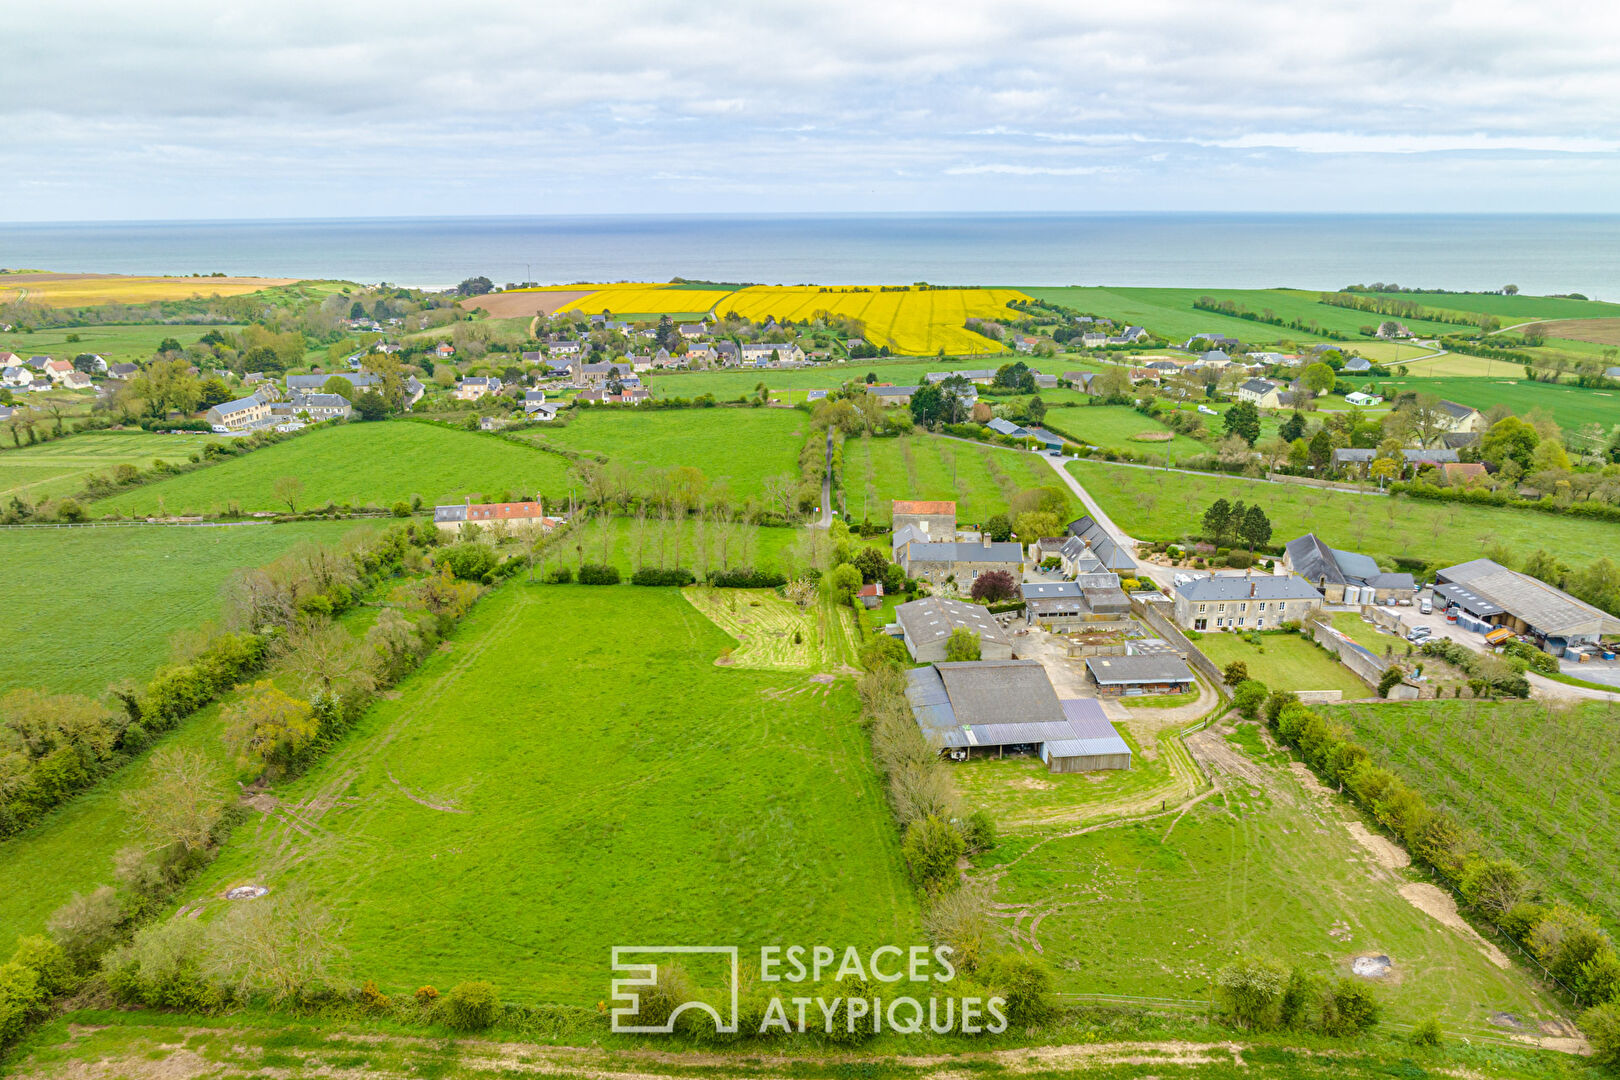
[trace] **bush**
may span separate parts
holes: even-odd
[[[1256,957],[1247,957],[1222,968],[1216,975],[1216,991],[1224,1012],[1240,1027],[1253,1030],[1266,1030],[1276,1027],[1280,1020],[1280,1006],[1287,979],[1286,969],[1273,961]]]
[[[909,655],[901,639],[884,634],[878,634],[860,650],[860,660],[864,669],[871,672],[890,665],[902,666],[908,663]]]
[[[20,1035],[30,1017],[46,997],[34,970],[15,961],[0,965],[0,1047],[8,1044]]]
[[[131,943],[111,953],[103,964],[109,987],[122,1002],[160,1008],[172,1008],[190,1011],[208,1011],[225,1003],[226,995],[223,990],[209,983],[201,973],[201,961],[206,952],[207,927],[191,919],[170,919],[151,924],[138,931]]]
[[[1226,685],[1234,687],[1248,679],[1247,667],[1245,661],[1236,660],[1229,663],[1223,670],[1223,679]]]
[[[578,574],[578,582],[582,585],[616,585],[620,583],[619,570],[615,566],[588,564],[581,567]]]
[[[436,988],[430,985],[426,985],[417,989],[414,994],[414,998],[419,1005],[426,1006],[431,1006],[436,1002],[440,995]]]
[[[1369,987],[1348,979],[1340,979],[1322,1002],[1322,1028],[1326,1034],[1336,1037],[1351,1037],[1362,1033],[1377,1024],[1380,1014],[1380,1008]]]
[[[917,884],[928,892],[947,891],[957,877],[957,863],[965,851],[965,843],[961,834],[954,826],[933,814],[923,819],[914,821],[907,827],[903,842],[903,852],[908,866]]]
[[[749,568],[734,568],[729,570],[724,570],[711,572],[708,578],[708,585],[720,588],[776,588],[786,584],[786,578],[778,572]]]
[[[987,812],[981,809],[969,816],[962,828],[963,837],[968,851],[975,854],[995,847],[996,833],[994,822]]]
[[[692,572],[683,568],[662,569],[649,567],[645,567],[632,574],[631,583],[640,586],[685,586],[695,583],[695,577]]]
[[[553,584],[567,584],[572,582],[573,578],[573,573],[570,567],[561,566],[550,571],[546,578],[547,582]]]
[[[1579,1024],[1591,1045],[1594,1060],[1609,1065],[1620,1065],[1620,1001],[1612,1001],[1586,1010],[1580,1017]]]
[[[1382,698],[1387,698],[1389,693],[1395,686],[1400,684],[1403,678],[1402,669],[1397,665],[1392,664],[1386,668],[1377,685],[1377,695]]]
[[[1443,1032],[1438,1017],[1431,1017],[1418,1025],[1412,1033],[1411,1040],[1414,1045],[1431,1048],[1439,1047],[1443,1041]]]
[[[1004,954],[988,963],[982,973],[982,980],[1006,1001],[1006,1012],[1009,1028],[1025,1028],[1041,1023],[1055,1014],[1056,1008],[1050,996],[1050,974],[1044,963],[1035,956],[1023,954]]]
[[[1241,715],[1250,720],[1259,719],[1269,692],[1264,684],[1256,680],[1246,679],[1238,684],[1234,691],[1234,704]]]
[[[77,981],[70,962],[62,948],[55,942],[43,935],[19,937],[11,961],[33,970],[45,995],[59,994],[71,988]]]
[[[440,1005],[440,1009],[448,1026],[463,1031],[477,1031],[486,1029],[492,1025],[499,1014],[501,1006],[495,987],[490,983],[482,981],[462,982],[453,987]]]
[[[63,950],[71,964],[80,972],[88,972],[105,951],[115,943],[123,915],[113,887],[103,885],[87,896],[76,893],[48,918],[47,927],[50,935]]]
[[[465,581],[480,581],[495,569],[498,559],[493,547],[477,542],[463,542],[442,550],[438,557],[442,565],[448,566],[455,577]]]

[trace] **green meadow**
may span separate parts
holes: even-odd
[[[110,683],[126,676],[143,677],[168,658],[168,640],[176,631],[191,628],[218,616],[221,588],[237,569],[264,565],[309,540],[330,541],[357,527],[353,522],[201,527],[140,526],[9,529],[0,531],[0,553],[14,584],[6,603],[6,647],[0,650],[0,690],[21,686],[98,695]]]
[[[1138,539],[1176,541],[1198,528],[1203,511],[1218,498],[1261,504],[1273,524],[1272,543],[1278,545],[1312,530],[1332,545],[1384,558],[1403,556],[1442,566],[1479,557],[1490,544],[1499,542],[1524,553],[1543,547],[1579,564],[1613,551],[1620,542],[1620,525],[1513,509],[1430,502],[1208,474],[1185,473],[1082,460],[1067,464],[1070,471],[1122,529]]]
[[[516,581],[483,600],[450,643],[400,686],[398,698],[374,705],[341,749],[304,777],[275,791],[281,809],[239,827],[221,856],[189,890],[209,918],[224,888],[252,880],[277,890],[302,885],[344,922],[341,939],[354,974],[394,993],[488,977],[509,1000],[591,1005],[607,995],[611,946],[656,943],[757,945],[793,941],[874,944],[921,940],[918,914],[848,681],[817,682],[806,672],[744,670],[714,663],[734,643],[674,589],[526,585]]]
[[[1007,509],[1010,499],[1020,491],[1038,487],[1055,487],[1066,493],[1067,488],[1038,454],[933,435],[913,435],[894,438],[849,438],[843,447],[843,509],[856,521],[888,522],[892,499],[955,500],[960,524],[979,522]]]
[[[301,510],[335,504],[387,506],[419,496],[425,505],[499,499],[503,494],[567,496],[569,462],[558,455],[524,447],[496,436],[407,421],[352,423],[316,428],[281,443],[189,473],[148,484],[94,503],[93,514],[130,516],[223,513],[234,507],[243,512],[289,509],[274,490],[278,478],[295,476],[303,487],[296,507]]]
[[[110,325],[38,329],[28,333],[16,332],[0,333],[0,351],[14,352],[24,357],[46,354],[69,360],[81,353],[100,354],[110,364],[127,362],[140,363],[150,360],[163,340],[173,338],[184,347],[194,344],[207,333],[214,330],[229,333],[241,330],[241,326],[149,325]]]
[[[724,482],[735,497],[761,497],[767,478],[785,476],[797,482],[798,456],[810,429],[810,418],[804,411],[775,408],[716,408],[708,409],[635,412],[629,410],[579,409],[566,426],[541,428],[522,433],[538,445],[559,447],[585,455],[601,455],[636,472],[682,466],[697,467],[712,484]]]
[[[1043,421],[1049,428],[1076,437],[1084,442],[1097,447],[1166,459],[1173,463],[1190,457],[1208,455],[1212,448],[1205,442],[1172,432],[1166,425],[1125,405],[1076,405],[1051,407]],[[1214,436],[1222,431],[1220,416],[1205,416],[1206,429]],[[1167,441],[1161,438],[1166,435],[1172,436]]]
[[[1490,361],[1499,375],[1495,378],[1446,376],[1375,379],[1368,381],[1379,386],[1388,385],[1421,394],[1431,394],[1485,411],[1498,402],[1520,415],[1539,408],[1551,414],[1567,436],[1592,423],[1601,424],[1606,430],[1620,423],[1620,391],[1583,388],[1567,384],[1538,382],[1523,379],[1523,365],[1509,365],[1501,361]]]
[[[1245,637],[1230,633],[1212,632],[1203,634],[1197,646],[1222,670],[1233,661],[1244,661],[1251,678],[1261,681],[1273,690],[1340,690],[1345,701],[1372,696],[1373,691],[1336,658],[1309,640],[1296,634],[1270,633],[1259,635],[1259,645],[1253,644]]]
[[[46,499],[75,495],[92,474],[110,472],[115,465],[128,464],[147,470],[155,460],[182,464],[214,437],[196,433],[172,435],[137,432],[94,432],[20,448],[0,449],[0,501],[8,502],[14,497],[35,505]]]

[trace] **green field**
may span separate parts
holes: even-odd
[[[1045,424],[1100,448],[1166,458],[1172,463],[1196,456],[1208,455],[1212,448],[1204,442],[1177,434],[1167,441],[1142,440],[1135,437],[1144,433],[1171,434],[1170,429],[1156,419],[1147,417],[1130,407],[1121,405],[1097,406],[1078,405],[1050,408],[1045,418]],[[1206,426],[1213,433],[1220,432],[1220,417],[1205,417]]]
[[[1410,1023],[1438,1014],[1449,1031],[1487,1034],[1489,1013],[1500,1010],[1540,1020],[1550,1009],[1522,971],[1500,969],[1482,955],[1476,940],[1420,911],[1397,890],[1418,880],[1411,872],[1381,868],[1344,826],[1355,819],[1343,803],[1313,784],[1308,790],[1288,767],[1286,755],[1267,751],[1255,725],[1240,725],[1232,735],[1208,731],[1193,738],[1211,743],[1199,756],[1215,757],[1218,788],[1214,797],[1153,819],[1085,832],[1053,831],[1039,843],[1006,844],[993,854],[989,869],[1001,871],[996,897],[1024,947],[1039,947],[1065,992],[1192,1000],[1207,999],[1214,970],[1241,954],[1260,953],[1324,976],[1348,975],[1351,959],[1368,954],[1389,956],[1394,976],[1375,988],[1392,1021]]]
[[[1611,808],[1620,795],[1620,754],[1613,736],[1620,712],[1613,704],[1594,702],[1562,710],[1543,703],[1508,704],[1468,701],[1426,701],[1334,708],[1330,715],[1347,723],[1378,760],[1386,761],[1432,801],[1448,808],[1561,897],[1596,911],[1612,932],[1620,927],[1620,833]]]
[[[921,382],[925,372],[990,368],[1014,361],[1012,355],[974,360],[928,358],[918,359],[872,358],[813,364],[804,368],[783,370],[707,370],[643,374],[644,384],[658,397],[696,397],[709,393],[722,400],[754,395],[756,386],[762,383],[777,397],[784,391],[811,389],[834,389],[849,381],[864,382],[868,373],[876,374],[878,382],[900,385],[915,385]],[[1058,365],[1056,360],[1043,361],[1056,372]],[[1038,361],[1031,366],[1045,370]]]
[[[1548,411],[1568,435],[1592,423],[1599,423],[1606,429],[1620,423],[1620,392],[1581,388],[1570,385],[1523,380],[1523,365],[1507,365],[1501,361],[1493,361],[1496,370],[1504,374],[1496,378],[1470,377],[1416,377],[1368,380],[1378,386],[1389,385],[1419,393],[1426,393],[1484,410],[1499,402],[1521,416],[1536,407]]]
[[[1384,558],[1402,555],[1442,566],[1477,558],[1494,541],[1525,552],[1541,548],[1560,551],[1566,560],[1582,564],[1614,550],[1620,542],[1620,526],[1528,511],[1411,500],[1214,475],[1183,473],[1079,460],[1066,466],[1123,530],[1140,539],[1177,540],[1199,529],[1202,512],[1218,498],[1260,503],[1273,524],[1272,543],[1278,545],[1312,530],[1332,545]]]
[[[149,484],[95,503],[91,511],[98,515],[200,514],[225,512],[234,505],[244,512],[287,509],[273,490],[278,477],[295,476],[303,483],[298,509],[323,507],[328,503],[386,506],[420,496],[426,506],[468,499],[498,501],[503,493],[567,497],[569,463],[558,455],[526,448],[498,437],[402,420],[370,424],[354,423],[318,428],[276,445],[201,470]]]
[[[283,810],[239,828],[217,862],[189,890],[201,901],[240,881],[307,886],[346,923],[342,938],[353,972],[392,992],[489,977],[508,999],[592,1005],[607,995],[610,946],[658,943],[758,945],[794,941],[872,944],[919,940],[918,913],[847,681],[826,685],[801,672],[764,672],[714,664],[733,643],[674,589],[534,587],[513,583],[484,600],[450,643],[363,718],[343,748],[303,778],[275,791]]]
[[[1183,342],[1198,332],[1221,333],[1249,344],[1290,340],[1308,343],[1331,340],[1321,335],[1203,311],[1192,306],[1200,297],[1209,296],[1219,301],[1228,300],[1259,314],[1268,309],[1278,317],[1316,323],[1322,328],[1350,335],[1346,348],[1361,342],[1360,327],[1379,322],[1379,317],[1317,302],[1320,292],[1281,289],[1261,290],[1083,287],[1025,288],[1030,296],[1140,326],[1172,342]],[[1416,332],[1439,332],[1445,324],[1407,323]]]
[[[1233,661],[1244,661],[1250,677],[1264,683],[1271,689],[1295,691],[1318,690],[1340,690],[1345,700],[1369,697],[1374,692],[1337,659],[1304,637],[1289,633],[1268,633],[1259,635],[1260,645],[1250,644],[1245,637],[1229,633],[1214,632],[1205,634],[1196,644],[1222,670]]]
[[[357,526],[351,522],[216,527],[171,527],[151,526],[6,529],[0,532],[0,552],[15,585],[6,601],[6,647],[0,650],[0,691],[18,686],[98,694],[111,682],[126,676],[144,677],[167,658],[170,635],[218,616],[221,588],[236,569],[264,565],[309,539],[333,540]]]
[[[1507,296],[1496,293],[1411,293],[1389,294],[1368,294],[1412,301],[1427,307],[1470,313],[1484,313],[1498,316],[1505,327],[1524,321],[1581,318],[1599,318],[1620,316],[1620,304],[1597,301],[1586,301],[1555,297],[1520,295]]]
[[[24,357],[47,354],[59,359],[69,360],[81,353],[100,354],[110,364],[127,362],[143,363],[151,359],[163,339],[174,338],[184,347],[195,343],[205,334],[213,330],[229,333],[239,331],[243,327],[224,325],[107,325],[40,329],[30,333],[0,333],[0,351],[14,352]]]
[[[15,496],[32,505],[46,499],[75,495],[92,473],[107,473],[118,464],[131,464],[145,470],[157,459],[172,463],[183,463],[214,437],[196,433],[169,435],[140,432],[95,432],[20,448],[0,449],[0,501],[8,502]]]
[[[583,454],[602,454],[636,472],[685,466],[697,467],[712,484],[724,481],[735,497],[761,497],[766,478],[785,476],[797,484],[798,456],[810,429],[810,417],[800,410],[719,408],[707,409],[634,412],[623,410],[583,410],[564,427],[538,429],[523,434],[537,443],[565,448]]]
[[[1066,488],[1040,457],[1031,453],[931,435],[915,435],[896,438],[850,438],[844,445],[843,491],[847,513],[856,521],[888,522],[892,499],[955,500],[959,524],[979,522],[1007,509],[1008,501],[1020,491],[1037,487],[1057,487],[1066,493]]]

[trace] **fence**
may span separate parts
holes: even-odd
[[[1170,620],[1165,614],[1155,609],[1159,605],[1132,593],[1130,600],[1133,612],[1172,646],[1192,668],[1209,680],[1221,696],[1229,696],[1230,691],[1219,668],[1188,639]]]

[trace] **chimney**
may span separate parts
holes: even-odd
[[[981,533],[981,541],[984,547],[987,551],[991,546],[992,542],[987,533]]]
[[[1251,580],[1250,595],[1249,593],[1251,599],[1255,598],[1257,590],[1257,585]]]

